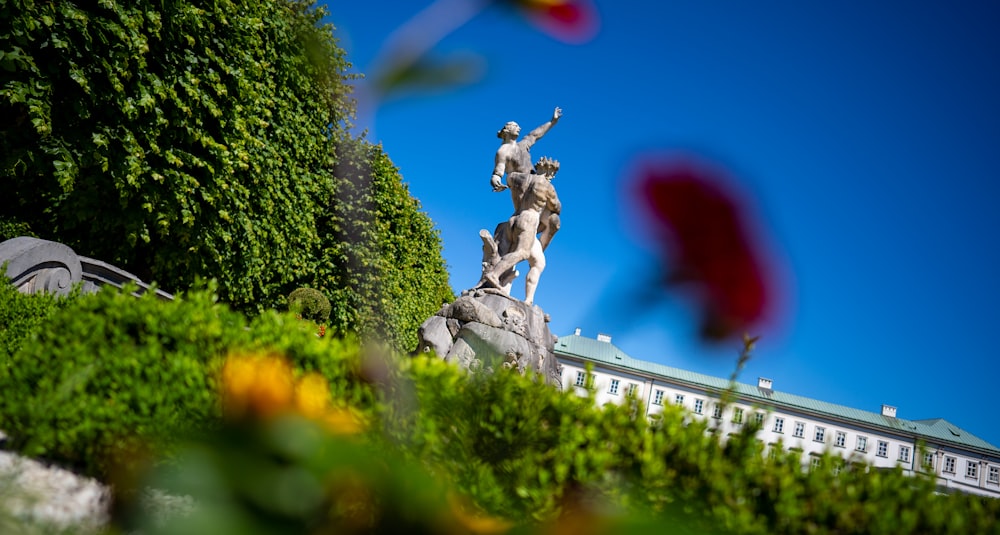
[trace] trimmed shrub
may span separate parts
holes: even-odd
[[[332,301],[332,334],[376,337],[403,351],[415,348],[417,326],[452,297],[439,236],[382,148],[346,133],[345,124],[353,112],[345,57],[329,25],[319,25],[325,12],[306,0],[225,0],[211,3],[144,0],[127,3],[31,2],[16,0],[0,4],[0,18],[10,24],[0,29],[0,127],[0,219],[12,222],[5,232],[45,229],[42,237],[67,244],[82,255],[104,260],[177,293],[191,287],[199,277],[218,279],[220,297],[234,309],[255,313],[284,305],[287,292],[301,285],[317,288]]]
[[[26,295],[19,292],[5,277],[0,282],[0,376],[7,372],[11,365],[11,358],[25,342],[46,328],[54,329],[57,327],[49,322],[52,315],[61,308],[68,306],[79,296],[75,293],[61,298],[51,294]],[[5,266],[0,265],[0,274],[5,273]]]
[[[331,308],[330,302],[320,291],[310,288],[298,288],[288,295],[288,307],[289,311],[300,316],[304,319],[316,322],[324,325],[329,319]]]
[[[220,414],[216,380],[222,358],[233,352],[263,352],[288,356],[298,373],[315,371],[329,378],[331,391],[336,402],[372,412],[377,398],[372,382],[363,376],[361,352],[355,342],[317,339],[309,323],[286,313],[266,312],[248,323],[242,315],[217,302],[211,290],[195,291],[165,302],[148,293],[139,298],[111,289],[77,298],[58,308],[49,296],[11,296],[12,287],[0,292],[0,301],[28,304],[10,311],[41,309],[45,324],[32,321],[4,336],[3,343],[11,348],[0,378],[0,427],[11,436],[10,445],[30,456],[43,457],[104,479],[136,450],[151,448],[159,455],[171,451],[179,437],[216,425]]]
[[[106,477],[110,470],[153,442],[166,449],[177,436],[192,429],[208,426],[218,418],[215,376],[219,358],[231,347],[247,341],[244,317],[216,303],[210,291],[195,292],[172,302],[162,302],[149,292],[139,299],[110,288],[97,294],[83,296],[50,317],[46,328],[41,329],[12,357],[9,372],[0,379],[0,428],[9,433],[13,447],[32,457],[42,457],[75,467],[88,475]]]

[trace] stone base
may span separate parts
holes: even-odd
[[[502,368],[517,368],[522,375],[529,369],[544,377],[546,382],[561,388],[561,365],[556,361],[553,351],[556,338],[548,328],[546,315],[538,305],[529,305],[498,290],[482,289],[468,292],[454,302],[443,306],[439,312],[425,321],[418,331],[419,342],[417,352],[433,352],[445,360],[471,371],[491,371]]]

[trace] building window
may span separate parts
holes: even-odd
[[[631,397],[632,397],[636,396],[638,385],[633,383],[628,384],[627,395]]]
[[[899,455],[898,460],[902,462],[910,462],[910,447],[901,445],[899,448]]]
[[[678,405],[683,405],[685,396],[682,394],[676,394],[675,397],[675,403]]]
[[[863,436],[858,436],[856,443],[856,451],[863,452],[867,452],[867,437]]]
[[[821,461],[819,457],[810,457],[810,468],[812,469],[816,469],[820,467],[820,463]]]
[[[877,447],[876,454],[879,457],[887,457],[888,453],[888,442],[879,440],[877,443]]]
[[[773,432],[778,433],[783,433],[784,418],[776,417],[773,428]]]
[[[736,407],[733,412],[732,422],[738,424],[743,424],[744,409]]]
[[[586,382],[586,373],[583,371],[578,371],[577,373],[575,385],[581,387],[585,386]]]
[[[755,425],[759,429],[764,427],[765,414],[763,413],[757,412],[759,413],[755,413],[754,419]]]
[[[966,478],[978,478],[978,461],[967,461],[966,472]]]
[[[923,467],[926,469],[934,469],[934,454],[930,452],[925,452],[923,456]]]
[[[846,441],[846,432],[837,431],[835,437],[834,445],[841,448],[845,447]]]
[[[657,405],[662,405],[663,395],[664,395],[664,391],[660,390],[656,390],[654,396],[654,398],[653,403]]]
[[[722,406],[719,404],[714,404],[713,407],[713,418],[721,418],[722,414]]]
[[[793,431],[793,436],[799,438],[803,438],[804,436],[805,424],[802,422],[795,422],[794,433]]]
[[[956,460],[954,457],[946,456],[944,461],[944,465],[943,472],[951,473],[955,473],[956,464]]]
[[[703,411],[703,400],[701,399],[695,399],[694,406],[694,412],[700,415]]]
[[[610,382],[609,393],[615,395],[619,394],[618,393],[620,381],[617,379],[612,379]]]
[[[988,473],[988,482],[995,484],[1000,484],[1000,467],[996,466],[989,466]]]
[[[820,426],[816,426],[815,431],[814,437],[814,441],[819,442],[823,442],[825,438],[825,428]]]

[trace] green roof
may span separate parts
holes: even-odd
[[[909,420],[835,404],[743,383],[736,383],[736,392],[745,401],[776,406],[824,415],[915,436],[929,442],[956,445],[965,448],[976,448],[1000,456],[1000,449],[951,423],[943,419]],[[632,358],[611,343],[576,335],[560,337],[554,348],[556,353],[573,356],[596,363],[614,366],[619,368],[710,391],[723,391],[729,387],[729,380],[693,372],[655,363]]]

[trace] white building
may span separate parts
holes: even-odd
[[[737,383],[734,401],[724,408],[718,402],[721,393],[729,387],[728,379],[718,378],[631,358],[611,343],[610,337],[602,334],[595,339],[582,337],[578,328],[577,334],[561,337],[555,345],[555,355],[562,365],[563,388],[586,395],[588,389],[593,390],[598,404],[619,403],[632,392],[645,408],[647,416],[654,416],[667,404],[681,405],[697,417],[715,420],[724,437],[752,421],[760,422],[758,437],[765,444],[801,452],[804,463],[817,462],[820,454],[827,451],[840,456],[847,462],[863,462],[875,468],[901,467],[906,472],[934,472],[943,491],[960,491],[1000,498],[1000,449],[943,419],[909,420],[896,417],[896,408],[884,405],[880,413],[865,411],[777,391],[769,378],[760,378],[757,385]],[[587,375],[586,364],[592,365],[591,375]]]

